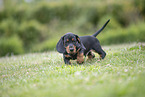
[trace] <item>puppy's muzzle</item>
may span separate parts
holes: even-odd
[[[70,53],[71,52],[75,51],[74,50],[74,46],[70,45],[72,46],[69,46]]]

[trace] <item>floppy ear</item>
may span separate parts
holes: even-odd
[[[83,44],[80,40],[79,36],[77,35],[75,35],[78,42],[81,46],[82,49],[86,50],[86,49]]]
[[[61,38],[58,42],[56,46],[57,51],[60,53],[64,53],[65,51],[64,42],[63,44],[64,38],[64,36],[62,37]]]

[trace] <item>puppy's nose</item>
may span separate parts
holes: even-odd
[[[69,47],[70,51],[74,51],[74,50],[73,46],[71,46]]]
[[[70,48],[70,51],[74,51],[74,48]]]

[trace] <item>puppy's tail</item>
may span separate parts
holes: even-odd
[[[97,31],[97,32],[92,35],[92,36],[96,37],[106,26],[110,20],[110,18],[103,26],[102,28]]]

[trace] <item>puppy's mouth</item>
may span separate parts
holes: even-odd
[[[76,54],[76,46],[72,45],[74,46],[67,46],[66,49],[67,53],[72,54]]]

